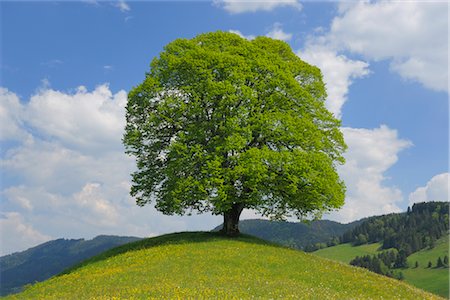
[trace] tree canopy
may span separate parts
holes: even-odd
[[[192,39],[178,39],[168,44],[158,57],[154,58],[143,82],[131,90],[128,96],[124,142],[127,153],[136,157],[137,169],[132,175],[131,194],[140,206],[155,201],[157,209],[166,214],[189,214],[194,211],[224,215],[224,229],[228,234],[237,233],[239,216],[243,208],[254,209],[263,215],[278,219],[291,215],[301,218],[315,216],[344,205],[345,186],[336,171],[336,165],[344,162],[342,154],[346,148],[340,128],[340,122],[325,107],[326,93],[320,70],[302,61],[285,42],[260,36],[250,41],[235,34],[223,32],[200,34]]]

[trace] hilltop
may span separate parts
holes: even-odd
[[[262,239],[293,248],[304,250],[310,245],[318,243],[322,244],[327,242],[334,237],[342,236],[346,232],[351,230],[362,223],[365,219],[360,220],[345,224],[328,220],[316,220],[308,223],[298,222],[274,221],[259,219],[252,219],[250,220],[241,220],[239,223],[240,232],[254,236]],[[223,227],[220,225],[213,229],[213,231],[218,231]]]
[[[99,236],[92,240],[76,239],[59,239],[47,242],[22,252],[14,253],[0,258],[0,296],[21,291],[22,287],[26,284],[43,281],[82,261],[109,249],[139,239],[135,237]],[[265,220],[241,220],[240,225],[241,232],[289,247],[302,249],[311,243],[324,243],[334,236],[342,235],[345,231],[350,230],[363,221],[357,221],[347,224],[324,220],[313,221],[308,224]],[[218,226],[212,231],[218,231],[222,226]]]
[[[217,233],[199,232],[192,232],[165,235],[132,243],[110,250],[75,267],[61,275],[30,287],[23,293],[9,296],[5,299],[44,299],[48,298],[71,299],[84,299],[88,298],[105,299],[113,297],[124,298],[222,298],[227,297],[249,298],[253,297],[295,299],[339,299],[347,298],[366,299],[370,298],[403,299],[439,299],[438,297],[408,285],[397,280],[381,276],[360,268],[349,266],[299,251],[283,247],[246,235],[231,239]]]

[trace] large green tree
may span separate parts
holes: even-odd
[[[127,153],[136,157],[137,169],[132,175],[131,193],[142,206],[155,200],[157,209],[166,214],[180,214],[209,211],[224,216],[223,231],[229,235],[237,235],[239,218],[243,208],[256,210],[263,215],[278,219],[294,215],[300,218],[320,216],[323,212],[342,207],[346,188],[336,172],[336,165],[344,162],[342,154],[346,147],[340,128],[340,122],[324,106],[326,94],[320,70],[302,61],[284,42],[262,36],[250,41],[231,33],[215,32],[200,35],[192,39],[178,39],[168,44],[160,55],[152,61],[150,69],[142,83],[131,90],[128,96],[124,142]]]

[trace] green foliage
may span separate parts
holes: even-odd
[[[439,256],[437,260],[436,266],[437,268],[441,268],[444,267],[444,264],[440,256]]]
[[[344,243],[352,242],[355,245],[360,245],[366,243],[382,242],[384,249],[394,248],[404,251],[406,256],[425,248],[434,248],[435,241],[447,233],[449,228],[448,218],[449,206],[449,202],[430,202],[426,203],[415,203],[412,208],[409,208],[407,213],[394,214],[372,217],[353,229],[343,234],[341,241]],[[398,264],[404,266],[404,260]]]
[[[6,299],[205,299],[222,299],[231,297],[243,299],[258,298],[297,299],[374,299],[378,298],[391,299],[439,299],[437,297],[401,282],[360,269],[334,262],[295,250],[284,248],[247,236],[242,236],[231,239],[215,233],[179,233],[144,240],[117,248],[106,253],[65,274],[30,287],[23,293],[11,296]]]
[[[157,209],[166,214],[183,214],[196,210],[200,212],[210,211],[215,214],[223,214],[231,210],[236,203],[277,219],[292,213],[300,218],[313,215],[318,216],[323,212],[343,206],[345,188],[336,171],[336,165],[344,162],[342,154],[346,147],[339,128],[340,123],[324,106],[326,94],[320,70],[302,61],[285,42],[262,37],[249,41],[231,33],[215,32],[200,35],[192,39],[178,39],[167,45],[159,56],[154,59],[144,81],[129,92],[126,117],[127,123],[123,141],[127,152],[136,158],[137,170],[132,176],[133,183],[131,194],[136,197],[138,205],[144,205],[155,200]]]

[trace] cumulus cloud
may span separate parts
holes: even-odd
[[[437,175],[430,179],[425,186],[417,188],[414,192],[409,195],[409,206],[411,206],[415,203],[423,202],[438,201],[449,201],[450,182],[450,178],[449,173],[443,173]]]
[[[257,36],[251,35],[245,35],[241,32],[238,30],[229,30],[230,33],[233,33],[239,35],[239,36],[248,40],[252,40]]]
[[[118,137],[122,135],[125,124],[124,115],[125,111],[124,109],[127,99],[127,95],[125,91],[120,91],[113,95],[108,86],[105,84],[98,86],[93,92],[88,92],[85,87],[81,86],[73,93],[66,93],[46,88],[40,90],[36,95],[32,96],[25,109],[26,120],[29,125],[48,137],[56,139],[64,144],[75,148],[84,150],[97,148],[110,149],[117,149],[118,144]]]
[[[7,89],[0,87],[0,141],[15,140],[21,140],[25,138],[27,134],[22,128],[22,123],[23,107],[20,102],[18,97]]]
[[[298,0],[281,0],[277,1],[267,0],[214,0],[213,4],[224,9],[228,12],[234,14],[261,11],[271,11],[279,7],[292,7],[296,9],[301,10],[302,6]]]
[[[328,217],[331,219],[342,222],[348,222],[365,217],[369,216],[401,211],[398,204],[403,201],[403,196],[401,191],[394,186],[390,186],[385,183],[385,178],[384,173],[397,162],[399,152],[412,145],[411,142],[399,138],[397,131],[383,125],[378,128],[372,129],[343,128],[344,137],[349,149],[345,154],[346,163],[337,170],[347,186],[347,192],[345,205],[341,210],[331,213]]]
[[[71,92],[52,90],[48,85],[42,87],[26,101],[21,101],[17,95],[6,89],[0,89],[0,96],[2,123],[2,142],[14,139],[15,143],[1,143],[5,147],[0,160],[0,167],[2,171],[2,210],[5,214],[2,223],[1,244],[10,246],[3,249],[3,254],[24,249],[51,238],[90,238],[99,234],[150,236],[169,232],[191,230],[208,230],[222,222],[220,217],[208,215],[186,217],[172,216],[164,216],[150,205],[143,208],[136,206],[134,200],[129,196],[130,182],[130,174],[134,167],[133,159],[125,155],[121,140],[125,123],[126,91],[112,92],[106,83],[89,92],[85,87],[80,87]],[[17,226],[24,232],[21,237],[17,239],[17,231],[5,229]]]
[[[0,213],[0,235],[1,239],[0,248],[0,256],[27,249],[28,248],[37,244],[45,242],[51,239],[50,236],[43,234],[36,230],[29,224],[27,224],[21,214],[17,212]]]
[[[311,40],[304,49],[297,52],[298,56],[307,62],[320,68],[322,72],[324,81],[326,85],[328,97],[325,104],[328,110],[332,112],[337,118],[341,118],[341,114],[342,108],[347,99],[348,90],[354,79],[365,77],[369,74],[368,63],[358,60],[352,60],[343,55],[338,53],[330,47],[317,41]]]
[[[428,88],[438,91],[448,91],[448,4],[444,2],[396,1],[365,1],[363,2],[348,2],[341,4],[339,14],[332,22],[330,32],[326,38],[337,47],[348,50],[375,61],[388,59],[391,63],[391,69],[404,78],[419,82]]]
[[[292,34],[291,33],[287,33],[283,31],[282,26],[280,23],[274,23],[274,24],[271,29],[266,35],[267,36],[271,38],[280,40],[284,41],[288,41],[292,38]]]

